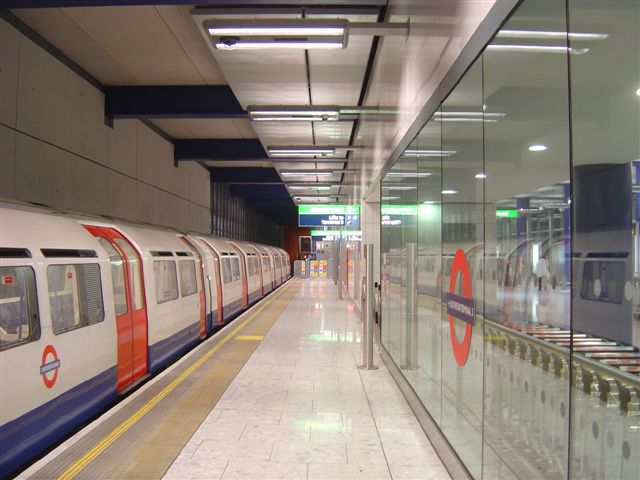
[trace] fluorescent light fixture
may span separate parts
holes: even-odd
[[[389,172],[388,171],[387,176],[397,177],[412,178],[421,178],[428,177],[432,175],[432,173],[428,172],[409,172],[405,173],[401,172]]]
[[[389,190],[397,190],[401,191],[408,190],[414,190],[418,188],[415,186],[392,185],[386,185],[382,187]]]
[[[485,173],[481,172],[478,173],[474,175],[476,176],[473,176],[477,179],[483,179],[487,178],[487,175]]]
[[[459,117],[482,118],[502,118],[506,116],[506,113],[492,112],[488,112],[480,111],[476,112],[468,111],[438,111],[434,113],[434,117]]]
[[[297,146],[287,147],[275,147],[271,146],[267,148],[269,155],[279,157],[312,156],[318,156],[335,155],[335,147],[325,147],[305,146],[295,147]]]
[[[331,186],[310,186],[294,185],[290,185],[287,187],[291,190],[310,190],[308,189],[320,191],[323,190],[331,190]]]
[[[275,38],[264,39],[260,41],[253,40],[249,41],[243,41],[235,39],[231,42],[223,38],[213,44],[216,49],[225,51],[234,50],[251,50],[274,49],[303,49],[307,50],[314,49],[343,49],[343,41],[328,40],[324,41],[317,39],[310,41],[306,39],[302,39],[294,40]]]
[[[348,21],[344,19],[217,19],[204,20],[202,25],[211,40],[214,47],[219,50],[283,49],[341,49],[347,47],[348,33]]]
[[[636,91],[636,95],[639,96],[640,96],[640,89],[639,87]]]
[[[401,199],[401,197],[397,196],[384,196],[380,199],[382,199],[382,201],[394,200]]]
[[[339,108],[332,106],[308,106],[264,105],[251,105],[246,108],[250,118],[252,121],[335,121],[339,120]]]
[[[492,123],[496,123],[498,120],[494,118],[470,117],[434,117],[433,121],[442,122],[477,122]]]
[[[457,190],[449,189],[446,189],[441,191],[441,193],[445,195],[450,195],[458,193],[458,191]]]
[[[548,31],[526,30],[500,30],[496,36],[502,38],[521,38],[544,39],[566,39],[567,37],[572,40],[603,40],[608,38],[609,34],[589,33],[579,33],[575,32],[569,33],[565,31]]]
[[[333,171],[282,171],[279,175],[286,176],[329,176],[333,175]]]
[[[408,149],[403,152],[403,155],[408,156],[413,156],[436,157],[447,157],[457,153],[457,151],[449,150],[435,150],[413,149]]]
[[[423,204],[431,205],[437,203],[434,201],[424,201]]]
[[[325,117],[317,116],[310,116],[306,117],[302,116],[275,117],[270,117],[264,116],[266,117],[257,117],[250,119],[253,121],[285,121],[289,122],[294,121],[309,121],[316,122],[329,121],[330,119]]]
[[[590,49],[586,48],[577,49],[572,47],[563,46],[539,45],[525,45],[491,44],[486,47],[487,50],[502,51],[524,52],[543,53],[560,53],[581,54],[587,53]]]
[[[540,144],[533,144],[528,147],[528,150],[532,152],[539,152],[547,150],[548,147],[546,145]]]

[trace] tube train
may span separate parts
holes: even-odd
[[[218,327],[290,278],[290,258],[284,250],[268,246],[101,218],[69,214],[23,204],[0,200],[0,478],[20,468],[83,422],[102,410],[149,375],[159,371]]]

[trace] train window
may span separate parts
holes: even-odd
[[[178,299],[178,286],[175,261],[169,260],[156,260],[154,263],[154,273],[157,303],[159,304]]]
[[[48,286],[52,325],[54,334],[58,334],[104,321],[104,310],[100,272],[99,264],[66,264],[64,265],[50,265],[47,269]]]
[[[177,263],[179,264],[180,282],[180,289],[182,298],[197,293],[197,288],[196,271],[195,262],[192,260],[181,260]]]
[[[111,269],[112,285],[115,309],[115,315],[121,315],[127,313],[128,309],[126,295],[126,289],[123,262],[122,258],[113,245],[106,239],[102,237],[97,237],[98,241],[105,250],[109,258]]]
[[[231,264],[232,276],[234,281],[239,280],[240,280],[240,268],[239,259],[237,256],[231,258]]]
[[[144,303],[142,279],[142,268],[139,255],[127,241],[121,238],[116,238],[115,241],[118,246],[123,250],[127,257],[128,261],[128,265],[129,277],[131,285],[133,301],[133,310],[138,310],[144,307]]]
[[[269,271],[270,269],[269,261],[268,256],[264,255],[262,258],[262,262],[263,270],[265,271]]]
[[[231,268],[230,263],[230,258],[228,257],[223,257],[221,263],[222,267],[223,279],[223,283],[227,284],[231,282],[232,280]]]
[[[248,276],[250,277],[254,275],[254,267],[252,261],[252,257],[247,257],[247,266]]]
[[[625,279],[625,265],[623,262],[601,261],[585,261],[584,266],[581,296],[584,299],[615,303],[622,303]]]
[[[254,256],[252,259],[254,266],[254,273],[255,275],[259,275],[260,273],[260,261],[258,257]]]
[[[0,267],[0,351],[22,344],[37,340],[40,336],[40,329],[34,270],[28,266],[17,266],[15,267]]]

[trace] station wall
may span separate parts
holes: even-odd
[[[172,144],[143,123],[135,119],[115,120],[112,127],[106,124],[104,114],[104,94],[98,89],[4,20],[0,20],[0,197],[44,204],[57,208],[112,216],[202,232],[210,232],[210,179],[208,170],[195,163],[174,164]]]

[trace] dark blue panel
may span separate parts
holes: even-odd
[[[174,157],[176,161],[185,160],[268,160],[268,156],[259,140],[255,139],[178,139],[174,141]]]
[[[286,207],[293,208],[294,204],[291,198],[246,198],[245,202],[247,206],[252,207]]]
[[[105,87],[105,113],[108,117],[117,118],[235,118],[247,116],[228,85],[195,85],[191,86],[133,86]]]
[[[210,168],[211,176],[211,181],[215,183],[283,183],[277,172],[274,168],[248,167],[246,168],[231,167],[229,168]]]
[[[198,322],[187,327],[167,338],[161,341],[149,346],[149,372],[153,373],[167,365],[172,360],[192,346],[199,340],[200,328],[200,323]]]
[[[231,185],[230,192],[232,196],[250,198],[289,198],[290,196],[288,191],[284,185]]]
[[[19,417],[7,423],[0,428],[0,476],[2,477],[22,466],[83,422],[90,418],[116,400],[116,368],[115,366],[63,393],[54,399]]]
[[[276,223],[280,225],[297,226],[298,222],[297,208],[293,206],[289,207],[260,207],[256,208],[257,211]]]

